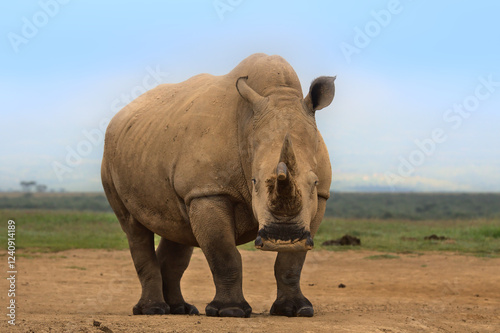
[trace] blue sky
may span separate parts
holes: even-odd
[[[304,2],[231,0],[209,1],[40,1],[5,2],[0,5],[0,111],[2,120],[0,170],[0,190],[18,189],[20,180],[34,180],[55,189],[63,188],[73,191],[101,191],[99,170],[103,144],[100,138],[100,123],[105,123],[128,99],[157,84],[180,82],[198,73],[225,74],[247,56],[257,52],[282,55],[295,68],[306,93],[313,78],[322,75],[337,75],[335,99],[331,106],[317,112],[317,121],[331,155],[335,190],[492,191],[500,191],[500,82],[500,25],[498,18],[500,3],[493,1],[317,1]]]

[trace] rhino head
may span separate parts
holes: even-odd
[[[246,77],[238,79],[236,85],[239,93],[250,105],[253,112],[247,129],[248,151],[251,167],[252,212],[260,225],[255,245],[258,249],[270,251],[306,251],[312,249],[313,243],[311,232],[311,224],[317,212],[318,206],[318,196],[317,187],[321,180],[318,174],[317,157],[320,139],[315,120],[315,111],[328,106],[333,100],[335,89],[334,85],[335,77],[319,77],[312,82],[308,95],[303,99],[301,89],[286,87],[278,87],[261,95],[251,88]]]

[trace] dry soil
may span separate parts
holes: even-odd
[[[244,270],[244,294],[253,309],[252,317],[248,319],[177,315],[151,316],[131,316],[132,308],[140,296],[140,287],[128,251],[84,250],[73,250],[51,254],[38,254],[32,257],[18,255],[16,290],[16,327],[7,324],[7,279],[2,279],[0,296],[4,313],[0,331],[39,332],[500,332],[500,259],[491,259],[445,253],[401,254],[395,259],[368,259],[381,253],[350,251],[336,252],[310,251],[302,276],[302,290],[314,305],[316,315],[312,318],[291,318],[270,316],[268,312],[275,297],[275,285],[273,273],[274,253],[242,251]],[[198,307],[201,313],[214,294],[214,288],[209,268],[201,251],[197,248],[183,279],[184,299]]]

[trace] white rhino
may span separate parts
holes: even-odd
[[[194,245],[201,248],[210,266],[216,288],[215,298],[206,306],[206,316],[249,317],[252,310],[242,294],[242,258],[235,246],[255,240],[256,248],[278,252],[275,267],[277,298],[270,311],[273,315],[312,316],[314,312],[311,304],[303,295],[300,288],[300,275],[307,251],[313,247],[313,238],[323,218],[331,181],[331,168],[326,147],[316,125],[315,112],[329,105],[334,97],[334,77],[319,77],[312,82],[307,96],[303,98],[300,82],[292,67],[281,57],[255,53],[244,60],[228,74],[221,76],[202,74],[177,84],[163,84],[145,93],[117,113],[111,121],[106,132],[102,170],[102,181],[106,195],[128,238],[131,253],[142,287],[142,296],[133,309],[133,314],[199,314],[194,306],[185,302],[180,289],[180,280],[189,263]],[[155,253],[154,233],[162,237]]]

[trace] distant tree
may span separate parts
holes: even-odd
[[[40,193],[46,192],[47,190],[47,186],[42,184],[38,184],[37,186],[36,184],[36,191]]]
[[[29,181],[28,184],[30,193],[32,191],[32,187],[33,189],[36,185],[36,181]]]
[[[27,192],[29,189],[27,185],[28,182],[24,181],[21,181],[20,184],[23,192]]]
[[[33,187],[36,186],[36,182],[34,181],[21,181],[20,183],[21,187],[24,192],[31,192]]]

